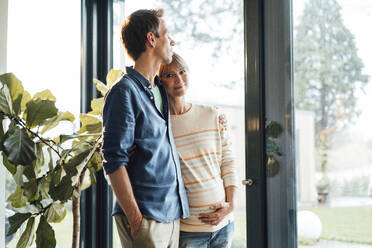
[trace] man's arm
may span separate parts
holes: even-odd
[[[129,89],[122,87],[119,82],[109,90],[105,97],[105,102],[103,110],[103,142],[102,153],[104,158],[103,163],[104,168],[110,180],[112,188],[119,204],[126,216],[131,227],[131,235],[133,239],[139,228],[142,220],[142,216],[134,196],[131,184],[126,168],[129,161],[129,151],[134,142],[135,119],[131,102],[131,94]]]
[[[134,196],[131,184],[126,168],[123,166],[118,169],[112,173],[108,175],[110,179],[111,185],[116,197],[118,202],[120,206],[123,210],[128,220],[130,226],[132,238],[134,239],[136,234],[141,226],[142,216]]]

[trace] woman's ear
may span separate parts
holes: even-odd
[[[155,47],[155,38],[153,33],[152,32],[148,32],[147,35],[147,41],[148,41],[150,46],[153,47]]]

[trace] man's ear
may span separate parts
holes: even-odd
[[[153,47],[155,47],[155,37],[153,33],[152,32],[148,32],[147,35],[147,41],[148,41],[150,46]]]

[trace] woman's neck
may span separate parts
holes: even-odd
[[[186,113],[191,107],[191,103],[187,103],[184,96],[180,97],[169,97],[170,110],[170,114],[173,115],[180,115]]]

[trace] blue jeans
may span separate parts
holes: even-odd
[[[180,233],[179,248],[229,248],[231,247],[234,230],[234,223],[232,222],[219,230],[214,232],[185,232],[181,231]]]

